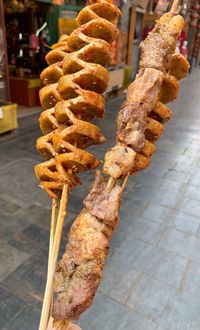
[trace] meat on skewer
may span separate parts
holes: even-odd
[[[103,172],[113,178],[111,184],[107,183],[101,172],[97,172],[94,184],[84,202],[84,208],[74,222],[68,236],[68,243],[64,254],[58,265],[54,285],[53,317],[57,320],[75,320],[91,305],[97,288],[102,277],[102,273],[108,250],[110,240],[114,229],[119,220],[118,213],[122,188],[119,184],[113,185],[116,179],[123,177],[130,172],[133,174],[149,165],[151,155],[155,150],[154,142],[159,138],[163,131],[163,124],[171,117],[172,113],[163,103],[163,98],[167,92],[165,101],[177,97],[178,84],[177,80],[184,77],[188,70],[188,64],[181,55],[174,55],[176,42],[182,30],[184,21],[181,16],[171,13],[167,13],[160,18],[153,30],[141,46],[141,54],[140,69],[135,81],[129,87],[126,101],[122,107],[117,119],[117,144],[106,153]]]

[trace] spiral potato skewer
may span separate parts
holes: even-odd
[[[40,126],[44,135],[37,140],[37,150],[49,160],[35,166],[36,177],[40,180],[40,185],[46,190],[50,197],[59,198],[64,184],[68,184],[69,189],[80,182],[76,174],[79,171],[83,171],[97,167],[99,162],[93,155],[83,149],[92,144],[103,143],[105,139],[98,128],[94,125],[88,122],[95,117],[103,117],[104,113],[105,103],[103,98],[100,94],[106,90],[108,83],[109,76],[105,67],[109,64],[110,58],[110,45],[116,36],[117,32],[117,22],[120,12],[116,6],[103,0],[83,9],[79,14],[77,18],[78,28],[69,36],[62,36],[59,41],[47,55],[46,57],[49,67],[42,72],[41,76],[46,86],[41,89],[40,94],[40,98],[42,106],[45,110],[40,117]]]

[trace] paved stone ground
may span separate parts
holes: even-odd
[[[200,330],[200,302],[200,191],[200,97],[199,88],[200,70],[196,69],[182,84],[180,98],[173,103],[174,117],[167,126],[165,135],[157,145],[158,150],[154,157],[150,168],[136,177],[130,178],[124,196],[121,212],[121,221],[112,240],[108,261],[105,268],[104,278],[97,294],[92,308],[81,317],[80,323],[85,330]],[[19,137],[9,143],[0,145],[0,217],[1,221],[0,246],[0,329],[19,330],[37,330],[39,317],[46,274],[50,211],[50,202],[44,193],[40,191],[33,173],[33,165],[42,158],[35,153],[34,142],[39,133],[39,129],[37,134],[30,131],[28,135]],[[83,186],[71,192],[68,222],[65,226],[65,237],[74,216],[81,207],[81,202],[88,188],[93,174],[85,174]],[[106,120],[100,124],[107,139],[107,145],[112,145],[114,134],[113,121],[121,100],[115,100],[108,104]],[[91,148],[102,158],[105,146]],[[62,250],[65,244],[63,239]]]

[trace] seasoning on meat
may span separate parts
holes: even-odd
[[[84,203],[85,207],[74,222],[68,236],[68,242],[65,253],[59,262],[55,276],[54,285],[54,294],[53,317],[56,319],[75,319],[91,305],[94,295],[102,277],[102,271],[108,251],[109,243],[114,229],[119,220],[119,207],[122,188],[117,186],[110,191],[106,188],[106,183],[100,172],[97,172],[94,184]]]
[[[107,186],[107,182],[103,177],[100,171],[98,171],[97,170],[94,184],[90,192],[84,201],[84,205],[88,212],[94,216],[104,221],[105,224],[109,224],[111,227],[113,223],[114,223],[118,216],[119,205],[120,201],[120,194],[122,190],[122,188],[118,186],[114,187],[111,192]]]
[[[105,155],[103,171],[115,179],[127,174],[133,168],[136,154],[136,152],[132,149],[121,143],[117,143],[114,147],[107,151],[106,155]]]
[[[132,83],[128,89],[128,95],[127,100],[124,104],[119,113],[117,119],[117,137],[118,141],[123,142],[137,152],[144,146],[144,141],[145,139],[144,132],[146,128],[147,120],[147,114],[154,108],[159,95],[160,89],[162,82],[163,74],[159,71],[155,69],[150,69],[146,68],[148,69],[141,70],[137,76],[135,81]]]
[[[141,54],[140,68],[154,68],[164,72],[170,67],[170,63],[172,56],[175,52],[177,38],[178,38],[182,29],[184,25],[184,19],[180,15],[176,15],[173,13],[166,13],[161,16],[154,28],[149,34],[145,40],[140,44]]]

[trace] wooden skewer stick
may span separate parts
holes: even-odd
[[[51,302],[52,295],[53,279],[56,267],[58,256],[60,244],[62,233],[64,221],[68,199],[68,185],[65,184],[63,188],[60,204],[57,222],[53,244],[52,249],[50,253],[50,256],[48,268],[47,280],[44,297],[42,310],[39,328],[39,330],[46,330],[47,328],[49,317]]]
[[[125,177],[122,184],[122,190],[124,190],[128,179],[130,174],[130,170]]]
[[[48,265],[48,273],[49,271],[50,260],[51,258],[53,245],[55,232],[56,225],[57,221],[58,211],[57,203],[55,199],[53,199],[52,204],[51,221],[50,227],[50,231],[49,248]]]
[[[55,329],[60,330],[64,329],[64,330],[70,325],[71,321],[69,320],[53,320],[52,318],[52,323],[55,328]],[[63,225],[59,234],[60,236],[60,240],[61,240]],[[51,305],[49,309],[51,311],[52,304],[53,300],[51,296]],[[59,243],[57,247],[59,253],[60,244],[60,241],[57,243]],[[49,256],[52,256],[52,250],[49,250]],[[79,114],[77,114],[77,118],[80,119],[81,119],[81,115]],[[60,202],[59,212],[60,214],[61,204],[61,203]],[[77,142],[76,143],[75,141],[74,146],[77,147]],[[56,240],[56,234],[54,238],[53,236],[53,240]],[[52,206],[52,214],[53,212],[53,204]],[[57,260],[56,259],[55,266],[56,267]],[[62,197],[63,195],[63,190],[62,192]],[[64,191],[64,188],[63,189]],[[61,199],[62,201],[62,198]],[[48,271],[49,273],[49,270]],[[53,286],[53,283],[52,284]]]
[[[113,188],[116,182],[116,180],[110,176],[108,181],[107,184],[107,188],[110,190]]]
[[[52,204],[51,220],[50,229],[49,247],[48,264],[48,266],[47,275],[50,271],[50,264],[52,252],[54,240],[56,224],[57,224],[58,210],[58,205],[56,199],[53,199]],[[53,295],[51,295],[50,313],[51,315],[52,303],[53,299]]]
[[[178,9],[179,4],[179,0],[174,0],[172,4],[172,6],[170,12],[172,13],[176,13]]]

